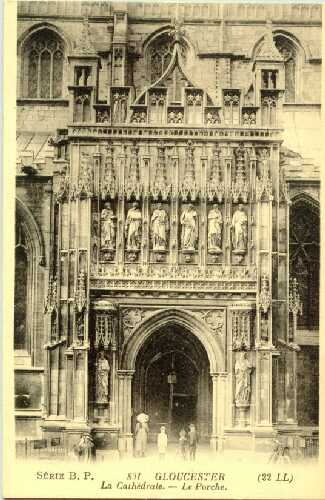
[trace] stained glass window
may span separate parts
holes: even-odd
[[[150,74],[151,82],[153,83],[159,79],[167,68],[170,63],[172,56],[173,50],[173,46],[172,41],[168,33],[163,33],[152,42],[149,48],[149,56]],[[186,54],[186,49],[185,45],[181,45],[181,54],[184,59]]]
[[[62,95],[64,48],[63,43],[59,36],[50,30],[45,29],[31,36],[26,46],[25,50],[26,78],[27,82],[24,82],[25,88],[24,93],[25,97],[34,98],[60,98]]]
[[[24,232],[21,224],[17,222],[16,231],[16,241],[15,264],[15,295],[14,318],[14,349],[19,350],[25,350],[27,347],[27,293],[28,271],[28,256]]]
[[[302,302],[302,315],[298,315],[298,328],[303,329],[317,329],[319,324],[319,273],[320,241],[320,231],[319,214],[317,208],[311,204],[302,199],[292,204],[290,215],[290,275],[298,280],[299,287],[299,291]]]

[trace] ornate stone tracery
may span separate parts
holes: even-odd
[[[131,152],[130,165],[128,175],[125,186],[125,191],[127,200],[130,200],[133,196],[135,200],[140,200],[142,192],[142,185],[140,181],[140,171],[138,153],[139,150],[137,145],[135,143],[131,148]]]
[[[225,321],[225,315],[223,310],[209,310],[207,311],[201,311],[199,312],[202,318],[213,332],[216,334],[221,336],[224,335]]]
[[[106,155],[104,159],[104,166],[102,174],[101,185],[101,196],[103,200],[110,199],[114,199],[117,195],[117,184],[115,175],[114,162],[114,151],[110,142],[106,148]]]
[[[241,349],[249,350],[251,346],[251,312],[238,310],[239,311],[232,311],[232,346],[233,350],[243,350]]]

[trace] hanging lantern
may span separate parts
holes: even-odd
[[[167,379],[168,380],[168,384],[176,384],[177,380],[177,376],[175,371],[173,371],[169,373]]]

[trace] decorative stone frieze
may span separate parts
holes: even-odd
[[[269,279],[267,275],[263,275],[261,279],[261,288],[259,296],[259,306],[260,308],[263,312],[265,314],[267,313],[270,307],[272,300],[271,294],[270,290]]]
[[[108,349],[112,339],[112,312],[96,312],[95,327],[95,336],[94,345],[95,349],[103,348],[106,350]]]
[[[103,200],[110,199],[114,199],[117,195],[117,184],[114,167],[114,161],[113,148],[111,144],[108,144],[106,148],[106,154],[104,158],[104,163],[102,171],[101,184],[101,196]]]
[[[223,336],[225,332],[225,314],[224,310],[203,310],[198,312],[198,313],[211,330],[217,335]]]
[[[249,350],[251,345],[251,310],[232,310],[232,349],[235,350],[243,350],[241,349]]]
[[[48,285],[48,289],[46,299],[44,303],[44,310],[45,314],[52,314],[53,311],[56,310],[57,306],[57,282],[56,277],[50,277]]]
[[[125,192],[127,200],[130,200],[133,196],[137,200],[139,200],[143,191],[143,187],[140,181],[140,171],[138,153],[139,149],[137,145],[134,143],[131,147],[131,151],[130,166],[127,179],[125,185]]]

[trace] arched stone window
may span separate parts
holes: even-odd
[[[21,219],[17,216],[16,227],[15,267],[15,284],[14,317],[14,349],[21,351],[29,351],[29,341],[27,316],[28,300],[28,281],[30,273],[30,250],[24,227]]]
[[[319,324],[319,276],[320,254],[320,228],[319,211],[316,202],[307,196],[302,196],[295,198],[291,207],[290,214],[290,276],[297,278],[299,286],[299,291],[303,305],[303,310],[302,315],[298,315],[298,329],[317,329]]]
[[[15,356],[20,357],[19,364],[28,363],[33,356],[34,342],[33,336],[35,331],[36,326],[35,319],[36,315],[35,308],[37,300],[37,295],[40,283],[39,265],[44,263],[44,245],[40,230],[33,216],[27,207],[18,199],[16,200],[15,245],[15,276],[14,299],[14,344]]]
[[[297,72],[298,58],[297,49],[291,40],[284,36],[279,34],[274,37],[276,47],[282,55],[284,59],[285,71],[285,102],[295,102],[297,99]]]
[[[151,83],[153,83],[159,79],[167,68],[171,61],[173,50],[173,40],[170,36],[168,32],[164,32],[152,40],[148,48],[148,67],[150,78]],[[181,45],[181,53],[183,58],[185,59],[186,53],[186,44],[183,42]]]
[[[62,97],[63,76],[64,68],[64,43],[59,35],[48,28],[44,28],[32,34],[24,45],[23,52],[23,66],[22,77],[23,97],[32,98],[53,99]]]

